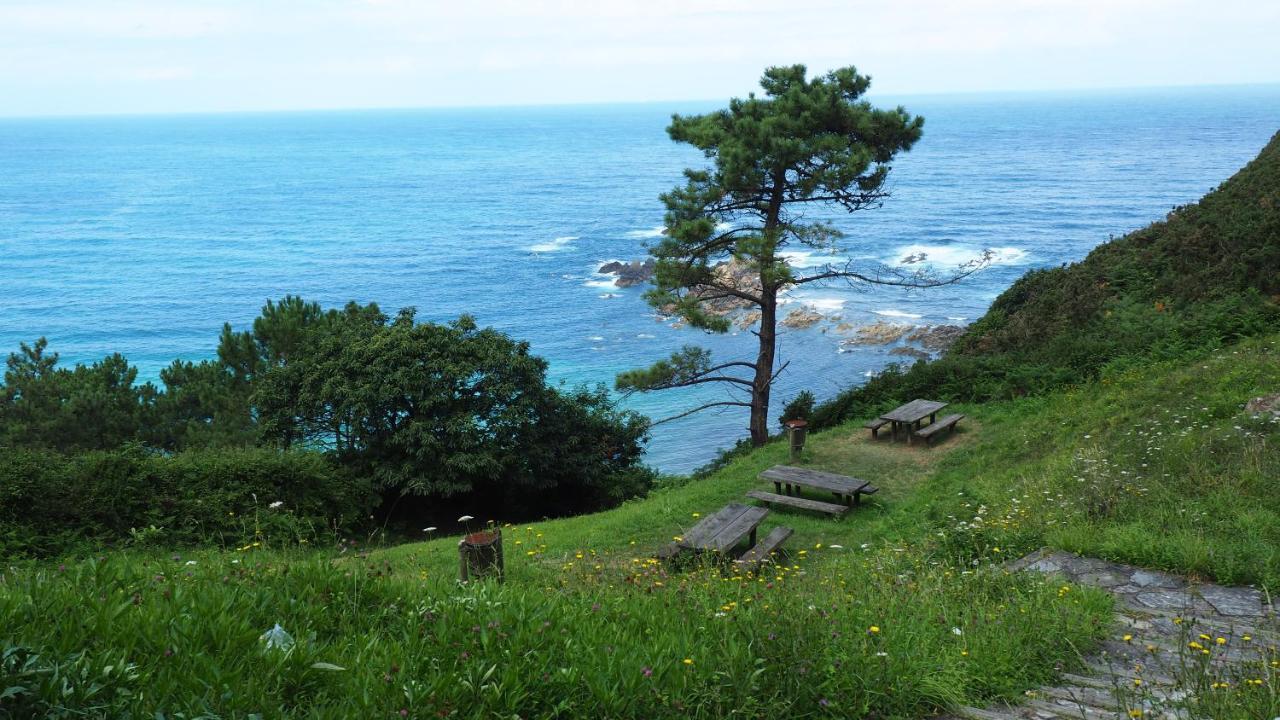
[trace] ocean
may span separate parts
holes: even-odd
[[[327,305],[375,301],[387,312],[414,305],[422,320],[445,321],[464,313],[530,343],[557,382],[611,385],[617,372],[651,363],[687,343],[703,344],[724,360],[754,354],[753,337],[741,329],[719,337],[672,325],[644,304],[641,287],[617,288],[596,270],[606,261],[642,259],[663,226],[658,195],[680,182],[682,168],[703,164],[700,153],[671,142],[663,131],[671,114],[713,110],[722,102],[589,106],[0,119],[0,348],[7,353],[42,335],[67,364],[121,351],[150,380],[174,358],[211,358],[222,323],[246,328],[266,300],[293,293]],[[826,398],[897,361],[889,346],[848,346],[836,326],[885,321],[918,325],[963,324],[979,317],[998,294],[1025,271],[1079,260],[1095,245],[1161,218],[1174,206],[1193,202],[1250,160],[1280,125],[1280,86],[872,98],[879,104],[900,104],[926,118],[923,140],[893,164],[891,197],[882,208],[833,218],[848,235],[841,258],[878,263],[921,253],[941,269],[993,249],[992,267],[953,286],[918,292],[839,286],[806,290],[790,298],[791,308],[809,305],[833,320],[781,334],[780,358],[791,362],[774,391],[774,415],[802,388]],[[664,472],[689,472],[747,433],[745,412],[701,413],[654,429],[646,458]],[[657,419],[724,396],[724,389],[703,388],[627,397],[625,405]],[[797,253],[792,262],[813,266],[824,258]]]

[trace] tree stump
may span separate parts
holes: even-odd
[[[459,543],[460,565],[460,581],[464,583],[474,579],[481,579],[495,576],[499,581],[503,580],[504,570],[503,555],[500,528],[495,530],[472,533],[464,537]]]

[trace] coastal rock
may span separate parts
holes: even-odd
[[[851,345],[883,345],[896,342],[912,331],[914,326],[881,321],[857,328],[854,337],[846,340],[842,344]]]
[[[782,319],[780,323],[783,327],[794,329],[803,329],[808,328],[823,320],[823,316],[812,308],[806,306],[793,310]]]
[[[757,323],[758,323],[761,317],[761,312],[757,310],[753,310],[745,313],[737,319],[737,325],[740,329],[745,330],[750,328]]]
[[[723,316],[753,307],[751,302],[725,292],[724,288],[729,288],[756,295],[761,292],[758,275],[753,269],[742,263],[734,260],[720,263],[712,268],[712,277],[717,286],[704,285],[693,288],[690,293],[702,299],[702,308],[710,314]]]
[[[900,346],[894,348],[889,351],[890,355],[910,357],[914,359],[930,359],[930,353],[911,346]]]
[[[928,350],[935,352],[939,352],[946,349],[965,333],[965,328],[954,325],[921,326],[906,337],[908,341],[916,342]]]
[[[609,274],[616,275],[615,286],[622,288],[635,286],[649,281],[653,275],[656,262],[651,258],[644,261],[633,261],[625,263],[615,261],[604,264],[598,270],[598,274]]]

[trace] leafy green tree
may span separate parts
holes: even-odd
[[[261,374],[253,396],[263,436],[274,445],[326,448],[350,467],[393,494],[453,496],[470,492],[488,499],[566,495],[576,486],[582,501],[620,502],[612,492],[621,487],[626,495],[643,490],[645,473],[636,474],[646,427],[641,417],[614,410],[603,393],[560,392],[546,384],[546,362],[530,354],[528,346],[490,328],[481,329],[467,316],[446,325],[416,322],[413,308],[402,310],[394,319],[352,303],[327,323],[314,325],[288,361]]]
[[[831,263],[802,271],[788,261],[787,250],[801,248],[836,257],[844,251],[843,234],[829,223],[813,218],[823,211],[853,212],[878,207],[889,195],[886,183],[894,155],[910,149],[922,134],[923,119],[901,108],[879,110],[862,98],[871,80],[848,66],[807,81],[804,65],[767,68],[761,81],[765,96],[731,100],[727,109],[701,115],[675,115],[667,131],[673,140],[697,146],[712,163],[712,168],[685,170],[686,183],[663,195],[667,233],[650,251],[655,260],[654,288],[646,295],[650,304],[683,318],[693,327],[720,333],[730,328],[729,311],[752,310],[759,313],[758,348],[755,359],[713,362],[708,351],[691,345],[649,368],[619,374],[616,386],[625,391],[647,391],[721,382],[742,393],[735,399],[712,402],[669,419],[712,407],[733,406],[749,408],[751,440],[757,446],[767,441],[770,390],[778,371],[776,354],[779,295],[791,287],[836,283],[929,287],[951,282],[981,266],[980,260],[944,278],[923,268],[877,264]]]

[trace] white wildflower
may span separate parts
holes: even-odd
[[[457,522],[461,523],[469,521],[474,520],[474,517],[470,515],[464,515],[458,518]]]

